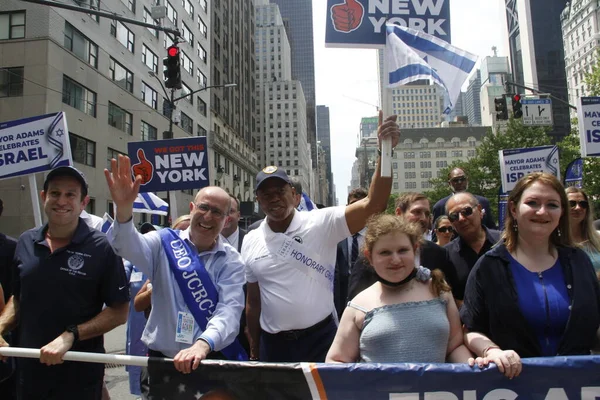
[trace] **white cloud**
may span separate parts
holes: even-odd
[[[325,34],[326,0],[313,0],[313,15],[315,59],[316,104],[328,106],[330,110],[331,144],[332,169],[336,186],[336,194],[341,204],[345,204],[357,142],[361,117],[376,116],[376,107],[379,101],[376,51],[360,49],[340,49],[324,48]],[[496,46],[500,56],[507,56],[505,40],[505,21],[503,0],[482,1],[464,0],[450,0],[452,39],[453,45],[478,55],[481,59],[492,54],[491,46]]]

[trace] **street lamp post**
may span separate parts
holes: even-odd
[[[169,103],[170,112],[169,113],[169,138],[173,138],[173,113],[176,108],[176,102],[189,96],[191,96],[199,92],[212,88],[227,88],[236,87],[238,83],[229,83],[221,85],[215,85],[205,86],[199,89],[193,91],[184,95],[174,98],[174,93],[175,89],[171,89],[170,94],[167,91],[161,79],[157,76],[155,72],[151,70],[148,72],[149,76],[154,77],[160,84]]]

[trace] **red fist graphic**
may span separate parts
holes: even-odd
[[[147,160],[143,149],[138,149],[137,154],[138,159],[138,163],[133,165],[132,168],[134,176],[138,176],[138,175],[142,177],[141,185],[145,185],[152,179],[153,171],[153,165]]]
[[[335,30],[342,32],[351,32],[358,28],[361,25],[364,14],[364,6],[356,0],[344,0],[344,3],[335,5],[331,7],[331,16]]]

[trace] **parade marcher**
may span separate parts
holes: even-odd
[[[364,236],[366,231],[366,227],[358,232],[338,243],[335,268],[334,293],[334,302],[337,313],[338,319],[340,319],[348,301],[349,279],[351,271],[359,256],[360,250],[364,243]],[[347,197],[347,206],[368,196],[367,190],[363,188],[357,188],[350,191]]]
[[[331,344],[337,328],[333,298],[334,269],[337,243],[362,229],[368,217],[385,210],[391,189],[392,178],[381,178],[379,162],[371,184],[368,197],[346,207],[331,207],[309,212],[297,212],[295,208],[295,189],[291,186],[289,178],[283,169],[273,166],[266,167],[258,173],[255,190],[257,200],[266,217],[259,228],[246,234],[241,253],[246,263],[247,295],[247,321],[250,335],[251,358],[266,361],[292,362],[297,361],[323,361]],[[399,129],[396,123],[396,116],[388,117],[384,123],[380,112],[378,135],[379,139],[390,138],[394,147],[399,137]]]
[[[482,226],[483,208],[474,195],[466,192],[461,192],[451,197],[446,204],[447,215],[458,237],[445,246],[451,261],[455,268],[457,276],[457,281],[453,288],[453,294],[459,305],[462,303],[467,278],[471,270],[479,258],[494,246],[499,240],[501,232]]]
[[[434,230],[437,239],[436,244],[442,247],[448,244],[452,239],[454,234],[454,230],[448,216],[442,215],[435,220],[434,225]]]
[[[458,193],[467,192],[468,188],[468,176],[462,168],[453,168],[448,175],[448,184],[453,194],[452,194],[441,199],[433,206],[433,215],[432,215],[434,222],[440,215],[447,215],[446,208],[447,210],[446,204],[453,195]],[[477,200],[478,204],[480,204],[482,209],[482,222],[487,228],[495,230],[497,229],[493,216],[488,199],[482,196],[477,195],[473,195]]]
[[[17,393],[19,399],[100,399],[102,395],[104,364],[69,362],[64,363],[62,357],[68,350],[104,353],[103,334],[124,323],[127,316],[129,296],[127,282],[121,259],[115,254],[104,234],[89,227],[79,215],[89,201],[87,184],[82,174],[73,167],[58,167],[47,175],[41,196],[48,221],[44,226],[27,231],[20,236],[16,250],[13,295],[0,317],[0,333],[4,333],[16,326],[16,342],[20,347],[41,348],[40,359],[17,358]],[[6,342],[0,338],[0,346],[7,346]]]
[[[294,196],[295,208],[300,211],[300,205],[302,198],[302,185],[299,179],[294,177],[289,179],[292,186],[295,190]],[[264,219],[260,219],[251,224],[248,228],[246,232],[247,233],[259,227]]]
[[[225,241],[220,234],[230,209],[231,201],[228,193],[217,187],[206,187],[200,190],[190,204],[191,223],[189,228],[184,231],[165,229],[143,235],[135,230],[132,220],[133,203],[141,185],[141,175],[132,182],[130,158],[119,155],[118,166],[116,160],[111,160],[112,172],[105,170],[108,186],[117,209],[115,220],[107,235],[118,254],[130,261],[152,281],[152,308],[142,338],[148,347],[150,356],[174,358],[174,366],[179,372],[188,373],[197,368],[202,360],[207,358],[248,359],[235,339],[239,329],[239,321],[243,306],[244,265],[238,252]],[[150,371],[150,397],[153,392],[153,383],[161,379]]]
[[[230,194],[231,200],[231,208],[228,219],[221,233],[230,244],[239,252],[241,248],[246,231],[239,228],[239,221],[241,216],[240,211],[240,204],[238,199],[234,196]]]
[[[575,242],[582,247],[589,257],[600,280],[600,233],[593,227],[594,210],[592,202],[590,202],[587,194],[584,190],[574,187],[568,187],[566,191],[569,204],[571,233]]]
[[[466,334],[466,345],[478,356],[477,363],[494,362],[507,377],[517,376],[521,370],[520,357],[587,355],[599,341],[600,311],[600,288],[591,263],[585,252],[575,245],[570,232],[568,200],[563,187],[556,177],[547,173],[536,172],[519,179],[508,198],[508,209],[503,235],[504,242],[485,254],[477,263],[469,275],[461,315]]]
[[[426,196],[420,193],[413,192],[401,193],[396,200],[395,214],[405,219],[409,222],[416,223],[424,237],[425,232],[429,229],[430,223],[430,203]],[[443,274],[445,281],[449,284],[452,289],[457,283],[457,273],[450,259],[447,250],[428,240],[423,240],[420,244],[419,249],[416,256],[416,260],[419,265],[432,270],[440,270]],[[357,261],[353,267],[353,273],[350,278],[350,285],[349,289],[348,300],[352,300],[356,295],[377,282],[377,277],[375,271],[363,255]]]
[[[419,265],[416,255],[423,236],[422,227],[396,216],[382,214],[368,220],[364,253],[378,281],[360,293],[349,303],[343,315],[334,341],[327,355],[327,362],[414,363],[442,363],[446,362],[467,363],[471,355],[463,343],[463,334],[458,311],[448,285],[439,270],[432,271]]]

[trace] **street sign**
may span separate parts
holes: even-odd
[[[552,102],[550,98],[534,99],[521,98],[521,102],[523,109],[523,114],[522,119],[523,125],[530,126],[553,126],[552,107]]]

